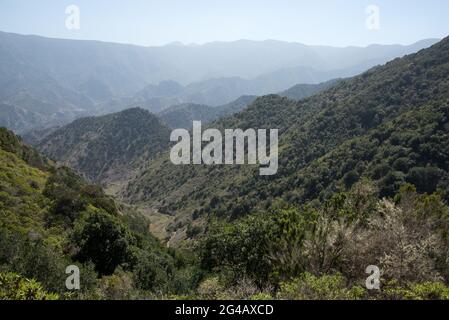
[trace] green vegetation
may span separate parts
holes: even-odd
[[[109,181],[114,181],[119,177],[124,180],[126,175],[130,174],[139,161],[146,161],[167,148],[169,141],[170,129],[156,117],[147,111],[139,108],[133,108],[121,112],[100,117],[92,117],[79,119],[68,125],[58,129],[44,138],[37,147],[43,154],[76,170],[92,181],[100,182]]]
[[[43,290],[42,286],[34,280],[25,279],[16,274],[12,273],[0,273],[0,300],[55,300],[59,298],[59,296],[55,294],[50,294]]]
[[[449,208],[443,200],[444,193],[421,194],[414,185],[404,183],[393,197],[379,200],[380,190],[376,183],[365,179],[353,184],[349,191],[335,194],[318,205],[292,205],[281,199],[276,200],[267,209],[258,209],[246,215],[236,215],[231,221],[211,215],[204,231],[196,225],[188,226],[190,237],[198,239],[194,252],[164,248],[149,232],[148,220],[105,195],[100,188],[89,184],[66,167],[56,168],[48,164],[49,170],[36,168],[18,157],[22,152],[20,141],[15,153],[1,150],[2,164],[0,239],[0,298],[5,299],[135,299],[139,298],[166,299],[391,299],[449,299],[448,238]],[[367,275],[364,271],[367,265],[377,265],[382,270],[381,291],[369,291],[364,285]],[[72,264],[79,266],[81,274],[81,290],[72,292],[65,288],[65,268]],[[15,136],[5,131],[10,136],[14,142]]]
[[[146,167],[141,169],[141,173],[129,183],[123,193],[128,201],[157,209],[161,212],[176,216],[175,222],[171,226],[176,233],[182,232],[194,220],[207,221],[208,216],[236,219],[257,210],[264,210],[280,199],[298,207],[307,203],[316,206],[330,198],[336,193],[349,190],[354,184],[364,179],[373,180],[379,190],[379,197],[393,196],[405,182],[414,184],[420,193],[432,193],[440,190],[444,199],[449,200],[448,128],[449,124],[449,39],[445,39],[433,47],[377,67],[359,76],[338,82],[328,90],[301,101],[295,101],[275,95],[261,97],[242,112],[230,117],[216,121],[210,126],[218,128],[279,128],[279,170],[277,175],[270,177],[260,176],[256,166],[176,166],[171,164],[168,154],[163,154]]]
[[[160,291],[167,295],[191,292],[201,278],[201,271],[195,267],[194,260],[189,254],[165,249],[148,231],[149,222],[142,216],[128,208],[120,205],[104,194],[100,187],[89,184],[69,169],[63,167],[57,168],[42,157],[29,157],[38,153],[25,145],[12,133],[4,129],[0,129],[1,144],[0,155],[0,275],[0,299],[67,299],[80,298],[97,299],[150,298]],[[70,292],[65,288],[66,267],[73,264],[80,268],[81,278],[81,291]]]
[[[118,180],[122,204],[105,194],[99,186],[92,185],[68,168],[58,167],[29,147],[8,130],[0,130],[0,299],[359,299],[449,299],[449,50],[449,38],[431,48],[373,69],[355,78],[340,81],[331,88],[305,100],[295,101],[275,95],[261,97],[242,112],[210,124],[218,128],[279,128],[279,174],[271,177],[259,176],[257,166],[173,166],[165,152],[170,130],[146,111],[134,109],[103,117],[82,119],[49,135],[40,147],[93,179]],[[149,233],[150,222],[136,210],[147,213],[154,212],[172,222],[163,231],[170,234],[166,246]],[[82,289],[73,293],[65,288],[65,268],[73,263],[80,267]],[[366,267],[375,265],[381,270],[380,290],[366,289]]]
[[[448,299],[449,270],[447,260],[449,250],[447,233],[449,221],[449,208],[442,200],[440,194],[420,195],[412,185],[403,185],[399,193],[392,199],[378,200],[377,191],[372,183],[365,181],[355,185],[349,192],[337,194],[317,208],[306,206],[295,208],[283,203],[276,203],[270,211],[250,215],[232,223],[221,222],[212,225],[201,239],[199,247],[202,267],[215,275],[214,282],[221,292],[239,292],[239,286],[244,283],[253,289],[246,299],[257,293],[285,299]],[[365,270],[368,265],[379,266],[381,273],[381,290],[367,290],[365,284],[367,277]],[[211,279],[206,286],[212,286]]]

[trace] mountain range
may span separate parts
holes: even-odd
[[[356,77],[340,81],[329,89],[303,100],[296,101],[276,95],[261,96],[240,113],[215,121],[209,126],[223,130],[227,128],[279,128],[279,173],[272,177],[259,176],[258,166],[206,166],[202,165],[178,166],[171,164],[168,153],[160,155],[120,192],[128,201],[145,207],[156,216],[162,212],[176,217],[170,230],[174,232],[172,236],[178,239],[192,219],[215,217],[239,218],[259,209],[269,208],[277,198],[296,205],[318,203],[327,199],[336,193],[346,190],[362,179],[370,179],[378,186],[380,197],[393,196],[404,183],[413,183],[420,192],[431,193],[439,189],[444,199],[449,199],[449,153],[448,147],[449,95],[449,37],[430,48],[374,68]]]
[[[142,47],[87,41],[73,41],[0,33],[0,123],[19,132],[31,129],[23,138],[6,128],[0,128],[0,299],[52,299],[225,300],[317,299],[330,300],[449,299],[449,238],[449,39],[424,41],[412,46],[372,46],[365,48],[329,48],[274,41],[243,41],[186,46],[174,43],[163,47]],[[196,119],[223,134],[226,129],[278,129],[278,172],[270,176],[260,176],[260,165],[174,165],[170,158],[172,129],[190,129]],[[369,290],[366,285],[366,265],[381,269],[381,290]],[[67,291],[67,266],[79,268],[82,284],[79,290]]]
[[[172,128],[185,128],[190,129],[193,121],[201,121],[204,125],[218,119],[235,114],[243,110],[249,105],[256,100],[257,96],[241,96],[240,98],[230,103],[220,106],[212,107],[214,106],[188,103],[172,106],[158,113],[158,116],[168,124]],[[336,79],[322,83],[316,84],[298,84],[278,94],[295,100],[300,100],[309,97],[334,85],[340,80]]]
[[[174,129],[182,128],[191,129],[193,121],[201,121],[204,125],[217,120],[240,112],[256,100],[257,96],[243,96],[228,104],[215,107],[206,105],[188,104],[182,104],[169,107],[155,116],[147,110],[140,108],[133,108],[104,116],[80,118],[65,126],[30,131],[24,135],[24,140],[35,146],[47,156],[76,170],[86,178],[92,181],[109,184],[114,181],[130,174],[135,167],[138,160],[149,160],[168,147],[169,128]],[[297,85],[279,94],[295,98],[299,100],[308,97],[337,83],[337,79],[325,83],[314,85]]]
[[[107,186],[110,181],[101,176],[103,165],[122,158],[128,144],[140,139],[148,133],[147,139],[162,138],[153,140],[158,147],[145,153],[135,154],[138,161],[127,159],[116,163],[132,163],[132,174],[121,180],[118,175],[109,191],[128,203],[139,207],[158,227],[158,234],[176,243],[185,238],[188,227],[192,224],[202,224],[213,216],[232,220],[269,207],[275,202],[281,200],[297,205],[322,203],[336,193],[347,190],[364,179],[372,180],[378,188],[380,197],[390,197],[397,193],[401,185],[412,182],[420,193],[440,192],[444,199],[449,199],[449,154],[447,136],[449,113],[449,39],[447,38],[429,48],[373,68],[355,77],[335,81],[315,87],[317,93],[309,92],[310,86],[296,86],[277,95],[267,95],[256,98],[250,97],[233,113],[212,119],[209,106],[183,105],[171,108],[159,114],[163,121],[141,109],[132,109],[108,116],[77,121],[50,134],[37,148],[59,162],[74,159],[70,165],[85,174],[96,173],[91,178],[101,180]],[[208,126],[223,130],[227,128],[277,128],[279,132],[279,173],[272,177],[259,176],[257,166],[210,166],[198,165],[174,166],[169,159],[168,126],[189,128],[190,121],[202,119],[209,122]],[[131,123],[123,113],[141,124],[123,131]],[[93,130],[85,130],[84,121],[97,123]],[[78,157],[89,149],[89,157]],[[101,161],[103,154],[108,154],[107,161]],[[103,121],[111,117],[118,122]],[[103,132],[115,132],[116,142],[113,135]],[[118,152],[107,153],[110,148]],[[77,141],[74,148],[71,140]]]
[[[172,129],[183,128],[190,129],[193,121],[200,121],[205,124],[213,121],[219,118],[235,114],[241,111],[254,101],[258,97],[254,96],[241,96],[236,100],[224,105],[214,107],[214,106],[189,103],[174,105],[163,110],[156,114],[160,119]],[[279,94],[290,98],[299,100],[310,96],[318,92],[330,87],[335,84],[339,80],[330,80],[330,81],[318,84],[299,84]],[[36,146],[50,134],[54,132],[62,126],[47,127],[49,128],[29,130],[21,136],[28,143]],[[142,109],[140,106],[134,109]]]
[[[0,124],[21,133],[33,129],[41,129],[64,124],[82,116],[101,115],[122,110],[127,108],[140,106],[153,112],[158,112],[173,105],[184,103],[204,104],[217,106],[229,103],[243,95],[259,95],[279,92],[299,83],[311,84],[354,75],[364,71],[373,66],[427,47],[436,42],[435,39],[424,40],[409,46],[391,45],[375,45],[364,48],[353,47],[341,48],[314,46],[277,41],[257,41],[215,42],[197,46],[171,45],[160,47],[145,47],[89,41],[53,39],[0,32]]]

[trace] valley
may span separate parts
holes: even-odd
[[[0,32],[0,299],[29,294],[32,299],[151,300],[218,300],[225,299],[248,300],[350,300],[449,299],[449,38],[424,40],[409,46],[383,45],[338,48],[279,41],[257,41],[215,42],[197,46],[172,44],[156,48],[91,41],[53,39]],[[64,286],[66,266],[78,266],[82,275],[81,290],[71,291]],[[382,269],[382,290],[374,291],[365,286],[367,265]]]
[[[87,169],[94,155],[87,157],[84,150],[100,151],[95,146],[97,138],[89,136],[84,129],[79,133],[71,132],[70,126],[61,128],[36,146],[49,157],[67,164],[82,173],[95,172],[96,176],[86,174],[88,178],[104,185],[107,190],[129,204],[142,208],[151,219],[153,215],[158,222],[152,227],[156,234],[167,236],[185,234],[188,225],[203,225],[210,215],[222,216],[224,211],[228,212],[227,216],[234,218],[249,214],[253,209],[266,207],[277,198],[284,199],[299,205],[312,201],[324,201],[332,194],[349,188],[362,178],[374,179],[381,187],[381,196],[392,196],[403,182],[412,181],[416,185],[419,181],[414,178],[415,173],[440,176],[438,180],[429,186],[417,188],[431,192],[439,188],[445,191],[447,182],[445,162],[431,164],[426,157],[437,160],[436,156],[425,155],[419,148],[409,146],[402,151],[395,151],[386,159],[381,160],[376,154],[388,147],[391,153],[396,147],[388,140],[391,135],[406,135],[406,123],[418,115],[426,114],[429,104],[445,103],[443,98],[447,93],[446,60],[435,60],[438,55],[432,53],[441,50],[445,50],[444,41],[431,49],[375,68],[359,76],[334,82],[324,92],[296,101],[276,95],[244,98],[236,111],[215,120],[194,112],[191,105],[174,107],[160,114],[162,120],[171,123],[171,128],[182,127],[190,129],[189,121],[195,120],[210,119],[208,126],[218,128],[279,128],[280,134],[279,174],[270,179],[259,177],[254,166],[245,166],[238,169],[204,166],[175,166],[169,160],[169,129],[161,127],[130,132],[123,135],[118,128],[131,126],[137,130],[141,126],[119,117],[112,140],[114,144],[122,140],[127,149],[117,150],[118,155],[128,153],[129,143],[139,135],[143,143],[135,148],[140,153],[122,160],[122,166],[111,153],[107,158],[109,163],[95,161],[96,167]],[[129,109],[128,113],[137,121],[148,122],[140,113],[146,113],[140,109]],[[154,149],[140,150],[155,135],[160,137]],[[419,96],[414,93],[415,88],[434,87],[438,83],[438,91],[420,90]],[[69,148],[72,139],[86,141]],[[388,131],[393,124],[398,132],[394,134]],[[394,92],[400,92],[407,100],[395,96]],[[295,86],[290,92],[304,90],[299,86]],[[54,150],[59,139],[62,150]],[[198,221],[190,217],[196,211]],[[100,168],[104,168],[104,175],[98,175]],[[429,139],[435,139],[434,133],[429,133]],[[75,128],[80,126],[75,121],[71,126]],[[352,169],[350,163],[359,163]],[[385,92],[392,94],[385,99]],[[348,159],[344,154],[352,154]],[[184,112],[189,109],[190,115]]]

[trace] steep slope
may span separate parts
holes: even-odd
[[[27,236],[27,232],[32,232],[45,238],[52,235],[57,237],[64,236],[60,234],[54,234],[55,230],[46,229],[46,212],[51,204],[51,200],[48,194],[44,194],[44,190],[48,181],[51,176],[62,175],[66,174],[74,179],[70,187],[75,189],[77,184],[81,187],[87,187],[87,183],[64,168],[57,169],[53,162],[41,155],[37,151],[23,143],[19,137],[4,128],[0,128],[0,173],[2,177],[0,185],[0,192],[1,196],[0,207],[2,214],[0,218],[0,231],[18,232]],[[86,188],[86,197],[91,197],[90,202],[106,203],[106,196],[99,190],[91,189],[88,193]],[[60,194],[63,194],[64,185],[60,184]],[[66,197],[75,195],[67,193]],[[116,213],[114,208],[110,213]]]
[[[14,299],[32,299],[39,288],[35,281],[39,282],[45,290],[56,294],[65,299],[113,299],[118,297],[104,289],[108,279],[102,277],[112,275],[117,267],[121,266],[129,272],[135,281],[125,289],[132,291],[134,296],[141,289],[140,298],[149,297],[149,291],[157,292],[163,289],[173,293],[180,289],[177,280],[179,267],[175,264],[175,260],[169,253],[149,232],[149,221],[129,207],[121,205],[105,194],[100,187],[88,183],[70,169],[63,167],[57,167],[34,150],[23,143],[20,138],[4,128],[0,128],[0,273],[3,294],[8,293],[14,294],[26,288],[15,285],[4,287],[5,274],[15,277],[26,277],[24,284],[31,286],[21,295],[13,295]],[[79,266],[83,281],[80,290],[69,292],[66,287],[66,269],[69,264]],[[141,270],[151,270],[152,277],[148,278],[148,272],[142,273]],[[125,296],[131,297],[128,291]]]
[[[113,181],[118,178],[122,179],[132,172],[133,168],[140,161],[151,159],[168,146],[170,134],[170,130],[156,117],[144,109],[135,108],[101,117],[92,117],[79,119],[66,126],[60,128],[46,137],[37,147],[44,154],[78,171],[92,181],[105,182]]]
[[[222,117],[232,115],[239,112],[243,110],[249,105],[255,101],[257,97],[253,96],[245,95],[246,96],[242,96],[235,100],[227,104],[217,107],[219,111],[219,117]]]
[[[14,134],[3,127],[0,127],[0,147],[4,152],[8,152],[13,154],[29,165],[41,169],[48,169],[51,163],[48,159],[42,156],[34,149],[23,143],[22,139]]]
[[[238,114],[210,125],[219,128],[279,128],[280,137],[278,174],[271,177],[260,177],[256,166],[172,166],[167,154],[161,156],[142,172],[138,179],[132,181],[124,192],[130,201],[139,201],[150,209],[179,216],[178,220],[188,223],[192,215],[211,214],[234,218],[248,213],[259,207],[267,207],[275,198],[283,198],[292,203],[301,204],[308,201],[325,199],[336,191],[344,189],[364,177],[374,180],[379,186],[383,195],[394,195],[400,184],[409,181],[415,183],[420,191],[431,192],[441,188],[448,200],[448,188],[449,174],[447,163],[449,156],[446,149],[448,132],[447,103],[449,96],[449,37],[430,48],[375,68],[357,77],[341,81],[331,88],[310,98],[296,102],[275,95],[258,98],[250,107]],[[183,231],[183,223],[178,223],[178,228]]]

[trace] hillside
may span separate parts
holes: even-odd
[[[448,187],[449,179],[447,146],[449,81],[449,37],[430,48],[372,69],[354,78],[340,81],[330,89],[302,101],[294,101],[274,95],[259,98],[244,111],[231,117],[214,122],[210,126],[220,128],[278,128],[280,135],[279,173],[271,177],[260,177],[255,166],[172,166],[167,154],[161,155],[139,174],[137,179],[130,182],[124,193],[130,202],[139,203],[152,212],[171,214],[177,217],[169,230],[175,230],[178,236],[185,231],[192,218],[216,216],[235,218],[243,216],[259,208],[267,208],[277,199],[283,199],[292,204],[317,203],[329,198],[335,192],[344,191],[363,178],[371,179],[378,187],[382,196],[393,196],[402,184],[409,182],[414,183],[420,192],[433,192],[440,189],[445,198],[449,200]]]
[[[36,147],[47,156],[76,170],[90,180],[100,182],[112,181],[123,178],[130,174],[139,161],[148,161],[166,148],[169,142],[170,130],[157,117],[142,109],[132,108],[121,112],[100,117],[81,118],[66,126],[60,128],[50,134]]]
[[[205,124],[213,121],[219,118],[232,115],[241,111],[257,98],[254,96],[243,96],[228,104],[216,107],[206,105],[188,104],[175,105],[164,110],[157,115],[172,128],[182,128],[191,129],[193,121],[200,121]]]
[[[172,128],[185,128],[190,129],[193,121],[201,121],[204,125],[220,118],[230,116],[241,111],[254,101],[257,97],[253,96],[242,96],[236,100],[227,104],[215,107],[206,105],[190,104],[185,104],[175,105],[164,110],[157,114]],[[299,100],[307,98],[336,84],[340,80],[331,80],[326,82],[317,84],[298,84],[278,94],[280,95],[295,100]]]
[[[286,97],[293,100],[300,100],[311,96],[317,93],[325,90],[337,84],[340,79],[336,79],[318,84],[298,84],[284,91],[279,93],[280,96]]]
[[[365,181],[355,186],[349,192],[338,194],[318,208],[299,209],[280,203],[270,211],[248,216],[229,223],[212,223],[206,227],[206,234],[192,252],[167,249],[148,232],[150,222],[130,207],[121,205],[108,196],[97,186],[91,185],[67,168],[57,167],[26,145],[10,131],[0,127],[0,267],[0,300],[89,300],[208,299],[368,299],[449,299],[447,256],[447,228],[449,208],[437,194],[420,196],[410,184],[403,186],[393,202],[386,199],[379,201],[375,194],[375,188]],[[360,285],[367,275],[359,273],[371,262],[383,268],[384,290],[373,292]],[[80,290],[70,291],[66,288],[67,270],[68,265],[78,267],[82,276]],[[189,224],[185,233],[192,238],[202,230]],[[444,114],[434,114],[431,108],[425,124],[433,122]],[[414,126],[406,113],[401,127]],[[45,167],[35,167],[36,159],[41,159]],[[445,112],[447,121],[447,108],[438,108],[439,112]],[[339,224],[330,223],[330,219],[338,219]],[[425,266],[416,270],[416,265]]]
[[[100,187],[88,183],[68,168],[56,166],[25,144],[10,131],[0,127],[0,215],[0,299],[113,299],[148,298],[158,291],[170,292],[189,291],[191,279],[195,280],[194,272],[186,269],[190,265],[179,255],[175,258],[149,232],[149,221],[129,207],[121,205],[105,194]],[[82,275],[82,284],[79,291],[69,293],[65,285],[67,276],[65,268],[70,265],[78,266]],[[191,278],[180,280],[190,272]],[[127,283],[126,286],[116,286],[116,283]]]

